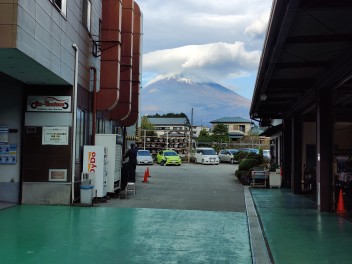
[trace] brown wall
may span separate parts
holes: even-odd
[[[38,126],[25,126],[23,130],[22,153],[22,182],[47,182],[49,175],[49,169],[67,169],[67,181],[70,182],[71,176],[71,165],[72,131],[71,126],[69,129],[69,145],[42,145],[42,127]],[[42,86],[30,87],[26,86],[25,92],[26,90],[25,99],[26,104],[26,96],[31,95],[40,95],[45,96],[49,95],[62,96],[71,96],[72,91],[72,87],[66,86],[50,86],[40,87]]]

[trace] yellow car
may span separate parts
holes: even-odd
[[[176,165],[180,166],[181,164],[181,159],[177,153],[175,151],[171,150],[161,150],[163,151],[159,151],[156,158],[157,159],[157,163],[161,165],[161,166],[168,165]]]

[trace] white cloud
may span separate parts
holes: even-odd
[[[271,0],[249,0],[245,1],[241,0],[219,0],[215,1],[203,0],[202,1],[196,0],[141,0],[137,1],[141,8],[143,15],[144,49],[146,52],[195,44],[202,44],[220,42],[232,43],[236,41],[241,41],[253,46],[255,50],[262,47],[261,42],[253,42],[250,35],[244,34],[245,29],[250,27],[257,18],[269,12],[271,5]]]
[[[254,22],[245,29],[245,34],[246,34],[252,37],[260,37],[265,34],[267,28],[267,24],[269,16],[269,12],[266,12],[266,13],[260,16],[260,17],[253,21]]]
[[[249,82],[243,82],[247,90],[252,90],[262,48],[269,15],[273,0],[201,0],[136,0],[140,7],[143,14],[143,85],[152,82],[169,74],[184,72],[191,72],[224,83],[234,83],[237,78],[248,79],[253,79]]]
[[[148,106],[143,106],[143,111],[145,112],[152,113],[156,113],[161,110],[157,105],[146,105]]]
[[[154,71],[162,75],[173,73],[188,72],[210,77],[215,80],[229,77],[233,78],[237,76],[242,77],[250,72],[256,71],[260,56],[260,51],[247,51],[243,42],[237,42],[232,44],[228,43],[214,43],[202,45],[192,45],[171,49],[155,51],[145,54],[143,58],[143,69],[148,72]]]

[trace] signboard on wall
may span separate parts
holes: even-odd
[[[43,127],[42,136],[42,145],[68,145],[69,129],[68,127]]]
[[[0,126],[0,143],[8,143],[8,135],[9,131],[8,127],[4,126]]]
[[[7,144],[3,145],[0,145],[0,165],[7,165],[16,164],[17,162],[17,145],[15,144]]]
[[[67,170],[65,169],[49,169],[49,181],[66,181],[67,179]]]
[[[38,112],[71,112],[71,97],[69,96],[28,96],[27,99],[27,111]]]

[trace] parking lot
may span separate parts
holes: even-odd
[[[177,209],[192,210],[225,211],[245,212],[245,208],[243,191],[243,187],[237,180],[234,173],[238,166],[233,164],[206,165],[185,163],[180,166],[162,166],[155,164],[151,166],[138,165],[136,171],[136,195],[130,194],[124,199],[111,199],[99,205],[103,207],[149,208]],[[148,178],[148,183],[143,183],[144,173],[148,167],[151,177]]]

